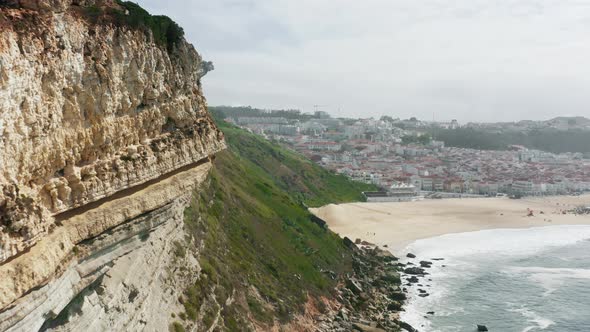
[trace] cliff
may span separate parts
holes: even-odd
[[[69,6],[66,0],[48,4],[52,11],[37,10],[50,1],[23,2],[26,6],[16,9],[2,8],[0,47],[0,103],[2,107],[0,130],[2,149],[0,153],[0,209],[2,232],[1,262],[27,249],[46,234],[54,225],[55,216],[157,178],[180,167],[197,162],[223,148],[223,140],[207,113],[200,85],[201,59],[192,46],[182,40],[175,44],[171,53],[158,45],[144,31],[110,24],[90,23],[81,12],[88,11],[87,7]]]
[[[323,222],[308,212],[306,206],[360,200],[362,191],[374,189],[323,169],[300,155],[219,120],[219,129],[210,116],[201,89],[201,79],[211,68],[183,38],[182,29],[166,17],[150,15],[134,3],[103,0],[0,0],[0,141],[0,331],[282,331],[350,331],[353,327],[373,331],[398,331],[403,324],[395,319],[403,298],[395,258],[376,248],[359,248],[326,229]]]
[[[148,260],[141,270],[146,283],[155,282],[147,275],[164,273],[164,266],[152,263],[165,259],[166,249],[182,224],[182,213],[194,188],[205,178],[211,165],[209,158],[225,147],[224,139],[207,112],[200,81],[209,68],[194,48],[183,39],[181,29],[167,18],[151,16],[133,4],[113,1],[40,0],[0,1],[0,185],[0,329],[37,330],[51,317],[58,314],[80,292],[97,280],[106,276],[121,281],[134,271],[127,265],[115,261],[131,252],[138,257],[133,264]],[[148,249],[140,238],[149,234],[158,239]],[[146,297],[157,298],[158,291],[154,287],[154,293]]]

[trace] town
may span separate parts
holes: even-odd
[[[448,122],[426,122],[415,119],[401,120],[385,116],[378,119],[346,119],[334,118],[324,111],[317,111],[312,115],[293,110],[289,111],[260,111],[253,108],[251,112],[225,112],[227,121],[267,138],[278,141],[299,152],[326,168],[347,176],[352,179],[379,186],[390,200],[406,200],[420,195],[434,198],[476,196],[497,196],[508,195],[513,197],[570,194],[579,193],[590,190],[590,159],[584,153],[551,153],[515,145],[510,146],[504,150],[482,150],[445,146],[445,141],[437,140],[432,128],[455,129],[462,126],[455,120]],[[553,121],[543,125],[559,127],[568,126],[567,122]],[[539,123],[529,121],[519,125],[539,128]],[[485,126],[481,124],[468,124],[468,126]],[[380,195],[376,195],[372,200],[378,200]],[[514,127],[518,125],[505,124]]]

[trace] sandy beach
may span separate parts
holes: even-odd
[[[525,228],[558,225],[571,225],[590,224],[590,215],[563,214],[562,211],[581,206],[590,206],[590,194],[581,196],[557,196],[514,200],[506,198],[483,198],[461,199],[426,200],[414,202],[388,203],[354,203],[335,205],[333,204],[309,210],[326,221],[331,229],[342,236],[346,236],[354,240],[359,238],[380,246],[387,245],[391,251],[397,254],[415,240],[453,233],[457,233],[500,228]],[[533,216],[528,216],[528,209],[533,210]]]

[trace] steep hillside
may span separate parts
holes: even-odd
[[[345,176],[337,175],[318,166],[300,154],[271,143],[258,136],[249,134],[243,130],[228,124],[221,120],[217,120],[226,137],[230,149],[236,156],[248,161],[273,178],[279,188],[289,192],[299,201],[310,206],[319,206],[334,202],[353,201],[363,200],[361,191],[376,190],[375,186],[348,180]]]
[[[352,271],[352,251],[344,245],[341,239],[321,225],[305,208],[304,203],[315,204],[361,200],[360,191],[370,189],[367,185],[356,183],[322,169],[300,156],[235,127],[222,123],[222,127],[230,149],[217,155],[208,181],[198,191],[185,215],[187,229],[192,238],[190,248],[203,248],[198,255],[206,277],[200,279],[186,291],[184,301],[186,318],[206,322],[210,312],[222,312],[223,325],[230,330],[247,322],[246,316],[263,326],[269,327],[276,323],[285,323],[301,312],[308,299],[329,296],[335,287],[337,278]],[[205,310],[201,306],[208,297],[211,303],[224,304],[230,296],[235,303],[229,306],[217,305]]]

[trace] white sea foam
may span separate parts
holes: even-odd
[[[528,255],[553,246],[563,246],[590,239],[590,226],[585,225],[565,226],[550,226],[525,229],[505,229],[485,230],[473,232],[449,234],[416,241],[407,247],[406,251],[414,253],[420,257],[441,257],[450,258],[458,256],[498,253],[508,255]]]
[[[540,285],[545,289],[544,296],[548,296],[555,291],[561,286],[565,284],[570,279],[590,279],[590,269],[556,268],[534,267],[512,267],[505,270],[504,272],[513,274],[515,273],[522,274],[529,278],[532,281]]]
[[[446,288],[452,287],[453,281],[462,278],[469,279],[469,273],[478,273],[479,266],[476,262],[501,257],[510,257],[519,256],[528,257],[547,249],[571,245],[584,240],[590,239],[590,226],[549,226],[526,229],[501,229],[452,234],[417,241],[406,247],[405,252],[411,252],[417,255],[418,259],[426,259],[438,257],[443,257],[444,261],[436,261],[433,268],[429,270],[433,280],[427,290],[431,295],[425,298],[419,297],[411,291],[406,307],[406,311],[401,314],[401,319],[409,323],[421,331],[431,332],[440,331],[425,318],[427,311],[435,311],[437,316],[451,315],[464,309],[460,307],[451,307],[445,301],[449,293],[456,290]],[[558,269],[513,267],[509,272],[526,274],[526,277],[544,287],[547,295],[554,291],[568,278],[590,279],[590,270],[580,269]],[[525,308],[515,308],[533,324],[525,328],[523,332],[546,328],[555,323],[550,320],[539,316]],[[444,331],[461,331],[460,325],[454,329],[446,326]]]
[[[426,314],[431,311],[435,311],[435,316],[449,316],[463,312],[465,309],[460,306],[454,306],[447,302],[449,296],[453,289],[443,282],[438,281],[451,279],[457,275],[452,271],[462,271],[461,275],[467,279],[472,274],[468,272],[472,267],[464,263],[445,260],[441,261],[437,261],[434,266],[427,271],[431,274],[421,280],[420,284],[427,285],[431,287],[420,287],[416,285],[409,287],[408,300],[405,306],[405,311],[401,313],[401,319],[421,331],[430,332],[443,332],[433,327],[430,321],[431,315]],[[428,292],[429,296],[424,298],[419,296],[418,288],[422,288]],[[460,331],[460,325],[456,329],[452,329],[447,326],[444,332]],[[432,279],[432,281],[427,280]]]
[[[530,310],[524,306],[519,307],[521,308],[511,309],[510,311],[519,313],[528,320],[526,321],[532,323],[535,325],[528,326],[521,331],[526,332],[536,330],[543,330],[556,323],[551,320],[546,318],[545,318]]]

